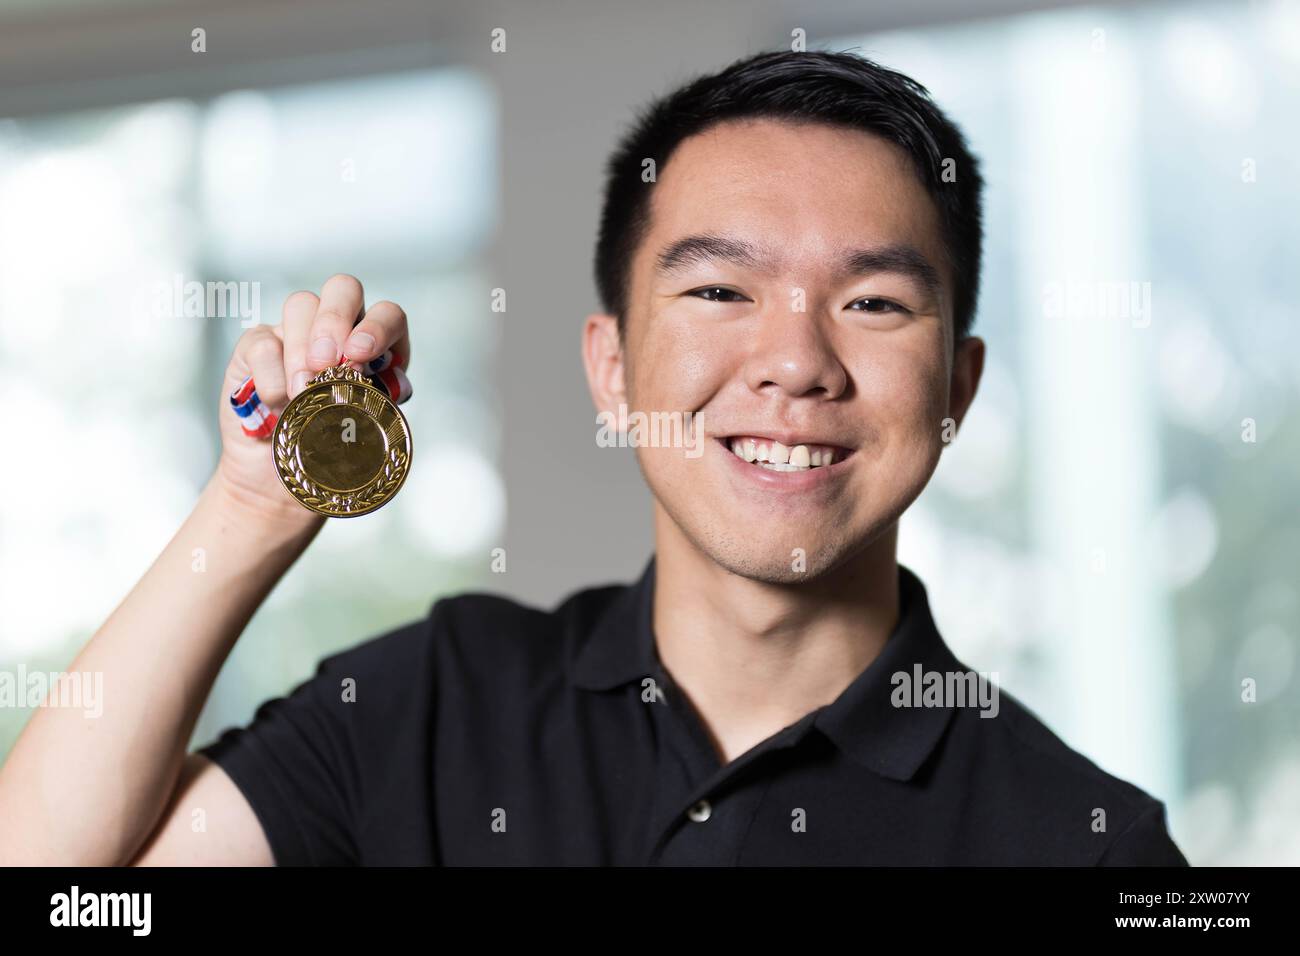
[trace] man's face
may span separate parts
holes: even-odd
[[[621,372],[628,406],[635,412],[692,412],[704,434],[702,456],[692,457],[682,448],[640,447],[637,458],[659,506],[685,540],[733,573],[764,581],[805,581],[844,564],[890,527],[927,484],[942,451],[945,416],[963,416],[970,397],[950,408],[952,313],[951,277],[944,256],[937,212],[902,151],[871,134],[819,124],[750,120],[725,122],[682,142],[653,186],[650,227],[632,263]]]

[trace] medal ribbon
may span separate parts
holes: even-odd
[[[258,396],[253,378],[249,375],[230,396],[231,407],[239,419],[244,433],[255,438],[270,437],[278,420],[275,415]],[[378,357],[363,365],[360,371],[364,377],[387,394],[394,403],[400,405],[410,398],[412,391],[411,385],[399,363],[399,357],[390,349]]]

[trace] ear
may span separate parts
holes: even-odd
[[[582,355],[590,392],[597,411],[617,414],[618,406],[626,402],[623,354],[617,319],[607,314],[596,313],[588,316],[584,324],[582,343]]]
[[[959,430],[963,420],[973,401],[982,375],[985,353],[985,343],[979,337],[969,336],[956,344],[950,386],[948,416],[954,419]]]

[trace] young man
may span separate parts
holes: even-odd
[[[974,679],[937,634],[922,583],[895,559],[898,521],[932,476],[950,430],[967,414],[981,374],[984,344],[970,335],[980,271],[980,176],[960,134],[912,80],[849,54],[773,53],[747,59],[656,102],[611,158],[595,268],[605,311],[586,320],[582,355],[596,408],[688,415],[692,447],[639,446],[636,454],[653,496],[656,553],[636,585],[582,590],[549,612],[480,593],[438,600],[427,618],[326,659],[314,677],[194,755],[184,751],[199,710],[224,659],[253,612],[322,524],[280,489],[266,441],[246,435],[228,410],[220,412],[224,449],[219,468],[177,537],[77,658],[73,670],[104,671],[108,706],[93,727],[68,711],[39,711],[0,772],[0,856],[10,862],[273,864],[1186,864],[1165,829],[1163,804],[1072,751],[1017,701]],[[410,355],[405,314],[391,302],[366,306],[358,280],[336,275],[320,293],[291,296],[280,327],[250,329],[232,356],[221,401],[251,374],[265,402],[278,411],[312,373],[339,361]],[[192,547],[207,548],[207,574],[189,573]]]

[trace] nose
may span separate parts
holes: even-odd
[[[848,386],[848,375],[812,312],[787,312],[777,309],[764,315],[745,367],[745,378],[749,388],[758,393],[780,393],[790,397],[809,397],[831,400],[842,396]]]

